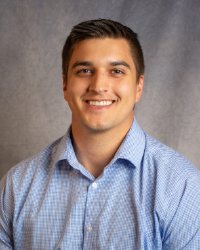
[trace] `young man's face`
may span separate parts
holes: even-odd
[[[139,101],[142,93],[143,83],[143,76],[140,77],[138,81],[136,81],[136,71],[128,42],[124,39],[117,39],[105,38],[103,39],[88,39],[80,42],[75,45],[69,64],[67,77],[64,80],[64,96],[69,105],[72,112],[72,127],[75,127],[79,129],[86,129],[92,132],[101,132],[113,129],[126,129],[130,127],[133,120],[134,107],[135,103]]]

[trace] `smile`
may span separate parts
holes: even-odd
[[[114,102],[112,101],[108,101],[104,100],[98,101],[94,100],[96,101],[92,100],[94,101],[87,101],[88,104],[94,106],[108,106],[112,104]]]

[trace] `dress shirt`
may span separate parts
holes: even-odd
[[[120,147],[109,164],[105,168],[101,176],[96,178],[85,169],[76,158],[69,130],[66,135],[56,141],[35,156],[24,161],[11,169],[1,182],[0,189],[0,249],[34,250],[77,250],[81,249],[88,250],[158,250],[162,249],[173,250],[185,249],[190,250],[200,249],[200,172],[181,155],[156,140],[143,131],[135,120]]]

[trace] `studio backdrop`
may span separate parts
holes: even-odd
[[[110,18],[129,26],[138,33],[143,48],[146,68],[144,93],[141,102],[136,107],[136,117],[138,121],[147,132],[158,139],[186,156],[198,167],[200,167],[200,50],[200,0],[139,0],[103,0],[99,1],[91,0],[43,0],[5,0],[0,2],[0,148],[0,178],[14,165],[20,161],[38,152],[48,144],[65,133],[71,121],[70,112],[63,98],[62,89],[61,56],[62,47],[68,34],[73,26],[84,20],[100,18]]]

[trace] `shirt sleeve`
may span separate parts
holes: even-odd
[[[194,177],[186,180],[183,186],[183,182],[178,183],[174,186],[174,190],[169,203],[168,210],[166,215],[165,224],[166,225],[163,243],[163,250],[172,250],[176,249],[177,250],[181,249],[188,250],[200,249],[200,177]]]
[[[0,249],[2,250],[13,249],[12,238],[12,223],[11,219],[12,207],[12,196],[10,193],[10,189],[8,181],[7,183],[5,178],[1,180],[0,185]]]

